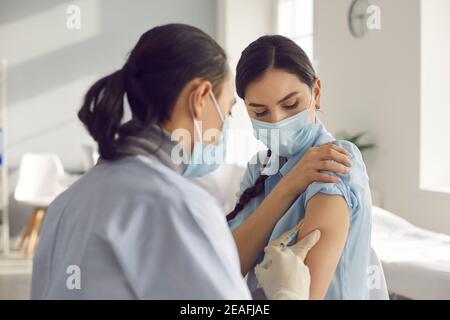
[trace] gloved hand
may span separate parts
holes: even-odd
[[[309,268],[303,263],[308,252],[320,239],[320,230],[315,230],[294,245],[282,248],[281,249],[280,244],[295,228],[286,232],[279,238],[269,243],[265,250],[265,258],[263,262],[255,267],[255,273],[258,280],[264,291],[267,298],[271,300],[305,300],[309,299],[310,278]]]

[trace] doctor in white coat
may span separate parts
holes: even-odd
[[[101,158],[98,164],[56,199],[48,208],[33,263],[32,299],[251,299],[250,293],[242,277],[236,246],[220,206],[212,196],[186,178],[201,176],[215,169],[223,158],[229,115],[234,102],[234,92],[224,51],[211,37],[194,27],[178,24],[170,24],[152,29],[142,35],[123,68],[97,81],[88,91],[78,115],[92,137],[97,142]],[[257,271],[267,297],[273,299],[307,299],[309,290],[309,272],[303,261],[307,251],[318,241],[319,232],[314,232],[296,246],[281,249],[278,241],[267,246],[267,260]],[[124,122],[124,100],[128,101],[132,116],[130,121]],[[212,156],[214,161],[206,161],[207,155]]]

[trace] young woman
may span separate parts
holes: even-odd
[[[249,299],[250,295],[241,274],[237,251],[222,211],[212,196],[186,178],[205,175],[215,169],[218,165],[200,161],[206,149],[223,156],[226,128],[234,99],[233,88],[224,51],[211,37],[194,27],[178,24],[170,24],[154,28],[143,34],[128,58],[123,68],[97,81],[88,91],[78,115],[92,137],[97,142],[101,161],[56,199],[48,208],[33,263],[32,298],[41,299],[114,299],[118,298],[173,299]],[[309,278],[302,258],[319,237],[313,232],[311,240],[299,244],[298,248],[281,251],[275,246],[269,247],[271,266],[265,272],[263,278],[269,298],[296,298],[308,296]],[[284,182],[292,191],[310,179],[300,171],[295,177],[286,178]],[[125,96],[133,115],[130,121],[123,123]],[[180,148],[188,153],[187,161],[180,161],[177,152]],[[291,261],[288,274],[280,261]],[[310,156],[308,163],[318,162],[317,156]],[[205,136],[210,129],[218,135],[208,135],[213,141]],[[287,281],[292,275],[300,281]],[[340,160],[338,155],[334,155],[328,159]],[[320,150],[332,150],[329,145]]]
[[[302,49],[292,41],[282,36],[264,36],[253,42],[243,51],[237,67],[236,81],[237,93],[245,101],[256,135],[269,149],[266,155],[258,155],[263,161],[250,161],[242,183],[237,205],[228,217],[239,252],[242,274],[249,272],[248,284],[252,292],[259,286],[252,267],[261,261],[264,255],[263,250],[268,240],[275,239],[282,233],[302,221],[303,226],[298,235],[299,239],[314,229],[320,229],[322,236],[305,261],[311,272],[310,299],[366,299],[370,297],[368,282],[368,271],[371,249],[371,199],[366,169],[360,152],[356,146],[346,141],[336,141],[319,120],[316,113],[320,107],[321,85],[308,58]],[[309,170],[309,164],[303,161],[317,151],[316,146],[332,142],[336,146],[336,150],[328,149],[329,155],[336,153],[338,146],[348,151],[353,165],[346,166],[323,158],[321,163],[324,171],[334,170],[329,181],[308,183],[297,187],[293,195],[282,181],[294,171]],[[279,201],[277,208],[265,209],[267,200],[275,191],[290,195]],[[269,173],[267,168],[279,162],[279,169]]]

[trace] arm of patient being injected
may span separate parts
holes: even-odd
[[[318,193],[308,201],[303,226],[296,239],[301,239],[317,228],[321,231],[321,237],[318,243],[311,249],[306,258],[305,263],[309,268],[311,277],[310,296],[310,300],[324,299],[340,258],[347,238],[349,226],[349,208],[343,197],[338,195],[327,195],[322,193]]]

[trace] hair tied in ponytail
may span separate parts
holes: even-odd
[[[227,221],[234,219],[241,210],[254,198],[260,194],[264,191],[265,181],[269,175],[261,174],[257,179],[254,184],[254,185],[248,188],[242,193],[233,210],[229,213],[228,213],[226,217]],[[264,160],[262,163],[262,170],[266,167],[272,154],[271,150],[268,149]]]
[[[112,159],[116,153],[116,143],[118,132],[124,112],[124,104],[125,84],[123,70],[119,70],[97,81],[86,93],[83,105],[78,114],[79,119],[83,122],[92,137],[98,144],[99,152],[102,158],[107,159]]]
[[[123,66],[121,71],[122,71],[124,78],[127,79],[136,77],[138,70],[135,66],[128,62]]]

